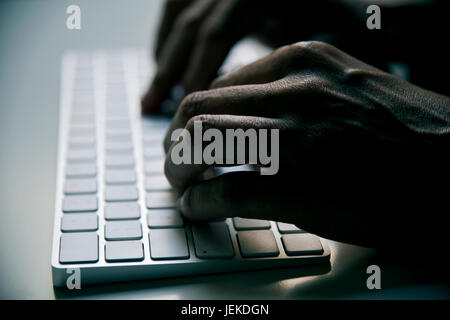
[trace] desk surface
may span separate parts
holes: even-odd
[[[69,31],[66,27],[66,7],[73,2],[54,0],[29,1],[0,1],[0,258],[0,298],[22,299],[85,298],[183,299],[260,298],[272,299],[307,298],[450,298],[450,288],[448,277],[444,272],[433,272],[417,263],[430,259],[416,256],[406,261],[383,256],[371,250],[330,242],[332,253],[331,267],[325,266],[213,275],[86,287],[76,292],[54,289],[52,283],[50,261],[56,166],[60,60],[63,52],[68,49],[97,48],[147,47],[152,44],[161,6],[160,1],[140,0],[126,1],[94,0],[80,0],[76,2],[81,8],[82,22],[80,31]],[[382,290],[369,291],[366,286],[366,267],[372,264],[380,265],[382,273]]]

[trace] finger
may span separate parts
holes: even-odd
[[[210,87],[211,89],[250,84],[261,84],[271,82],[281,78],[289,73],[288,65],[293,52],[290,47],[286,46],[274,51],[274,52],[256,61],[218,78],[213,81]]]
[[[185,75],[183,79],[183,83],[187,93],[205,89],[217,75],[217,71],[222,64],[232,46],[240,39],[254,28],[254,22],[255,18],[251,9],[254,8],[254,4],[247,1],[228,0],[230,1],[221,1],[202,24],[196,44]]]
[[[296,105],[300,105],[310,96],[309,91],[314,91],[311,87],[311,81],[307,79],[303,83],[299,80],[294,83],[286,79],[282,79],[265,84],[238,86],[228,87],[196,92],[189,95],[183,100],[174,117],[164,140],[164,145],[166,152],[172,143],[170,139],[171,134],[174,130],[185,127],[190,118],[198,115],[213,114],[246,115],[251,116],[275,116],[285,113],[288,107],[292,108],[292,104]]]
[[[394,228],[387,228],[386,225],[391,225],[392,215],[380,215],[380,220],[373,221],[373,216],[377,211],[366,205],[368,202],[355,204],[353,194],[349,192],[340,194],[342,197],[336,201],[328,199],[321,189],[313,189],[306,183],[300,183],[294,188],[287,177],[277,176],[262,176],[255,172],[232,172],[191,186],[182,194],[179,204],[179,210],[188,219],[198,221],[214,220],[224,218],[239,217],[253,219],[261,219],[295,224],[299,229],[330,239],[367,246],[383,243],[379,238],[379,230],[385,230],[388,235],[395,239],[399,237],[394,231],[399,229],[395,227],[402,224],[394,224]]]
[[[224,218],[239,217],[253,219],[261,219],[291,223],[303,230],[332,240],[376,248],[392,249],[392,239],[396,240],[412,236],[408,231],[412,229],[409,224],[405,225],[404,217],[394,210],[384,214],[380,209],[374,209],[370,201],[355,201],[355,195],[344,187],[340,189],[326,190],[332,194],[322,192],[324,188],[313,188],[307,183],[299,183],[295,189],[286,177],[276,176],[262,176],[254,172],[234,172],[211,179],[189,187],[182,195],[179,204],[179,209],[186,218],[197,221],[214,220]],[[380,237],[380,230],[383,230],[383,237]],[[334,197],[337,191],[339,197]],[[384,241],[386,237],[391,241]],[[377,215],[377,219],[372,218]]]
[[[262,176],[255,172],[233,172],[190,186],[183,194],[180,200],[179,209],[186,218],[193,220],[211,220],[238,216],[245,218],[265,219],[269,220],[290,222],[296,215],[299,210],[299,203],[292,199],[298,199],[298,195],[293,195],[287,188],[283,188],[283,184],[284,180],[276,176]]]
[[[270,129],[278,129],[285,130],[294,125],[292,122],[280,119],[274,119],[258,117],[222,115],[201,115],[191,119],[181,134],[181,138],[176,141],[170,148],[165,161],[165,173],[169,181],[178,191],[182,191],[193,182],[211,166],[236,165],[250,164],[261,165],[261,159],[257,154],[262,152],[261,143],[267,148],[263,155],[271,158],[267,161],[262,165],[269,166],[273,173],[277,173],[279,165],[279,134],[273,135]],[[231,140],[232,145],[228,144],[227,136],[229,129],[241,129],[243,133],[248,133],[247,142],[236,141],[236,139]],[[258,135],[264,128],[265,141]],[[214,154],[211,150],[214,142]],[[207,142],[211,140],[211,145]]]
[[[210,12],[216,3],[214,0],[198,0],[188,7],[178,18],[173,28],[162,49],[157,71],[152,83],[148,91],[143,98],[142,103],[142,112],[146,114],[154,112],[158,110],[162,102],[169,97],[170,91],[173,86],[179,79],[183,73],[191,53],[192,47],[197,37],[197,33],[200,27],[202,22]]]
[[[157,61],[159,61],[160,55],[163,47],[169,35],[176,20],[181,12],[188,7],[188,5],[192,4],[193,0],[166,0],[161,22],[159,29],[158,34],[155,50],[155,56]]]

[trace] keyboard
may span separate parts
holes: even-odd
[[[161,142],[171,120],[160,116],[142,118],[140,114],[140,98],[153,74],[155,66],[147,53],[135,50],[111,51],[69,52],[64,55],[62,62],[57,180],[52,255],[53,282],[55,286],[65,286],[72,270],[79,270],[81,284],[88,284],[160,278],[267,268],[275,268],[329,262],[330,252],[326,240],[305,232],[293,225],[274,221],[246,219],[237,217],[218,221],[195,223],[185,220],[176,208],[177,196],[163,174],[164,152]]]

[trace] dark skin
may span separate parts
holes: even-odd
[[[425,84],[426,89],[393,76],[374,66],[382,67],[387,53],[375,56],[371,47],[367,48],[368,64],[327,43],[312,41],[299,42],[281,47],[268,56],[220,78],[212,80],[229,48],[242,34],[231,32],[222,38],[216,23],[220,21],[226,26],[242,23],[244,32],[253,31],[262,32],[264,28],[255,31],[253,21],[268,13],[272,21],[283,21],[281,11],[269,10],[270,4],[265,2],[255,13],[256,18],[243,22],[238,19],[247,8],[248,1],[233,1],[211,2],[200,0],[195,3],[183,2],[176,10],[168,4],[157,47],[158,73],[143,103],[143,113],[155,112],[171,86],[182,76],[189,94],[182,102],[175,115],[164,143],[167,153],[165,171],[169,180],[181,194],[180,209],[187,218],[197,220],[236,216],[274,220],[293,223],[303,229],[327,238],[374,248],[395,249],[395,243],[402,247],[406,240],[417,248],[444,245],[446,229],[445,218],[448,211],[448,189],[441,185],[450,178],[447,168],[450,131],[450,98],[432,81]],[[179,141],[171,141],[173,129],[184,128],[192,132],[195,120],[203,121],[203,126],[224,131],[228,128],[280,129],[280,170],[275,176],[262,176],[255,172],[239,172],[201,181],[210,168],[206,165],[176,165],[171,162],[170,151]],[[358,7],[349,7],[346,1],[329,1],[348,17],[347,26],[363,23],[358,16]],[[394,56],[405,50],[403,42],[395,47],[395,32],[368,37],[374,42],[385,40],[391,43]],[[188,32],[194,32],[195,36],[180,36],[181,26],[193,15],[199,19]],[[331,38],[336,44],[349,42],[343,35],[344,25]],[[354,45],[348,50],[359,56],[363,54],[364,45]],[[360,34],[349,33],[357,39],[367,39],[365,31]],[[174,48],[188,50],[175,59]],[[408,56],[411,63],[417,59],[414,53]],[[387,28],[391,31],[391,21],[387,18]],[[218,35],[216,40],[211,43],[212,35]],[[214,32],[206,31],[214,25]],[[293,36],[285,32],[286,39]],[[416,237],[419,229],[422,236]]]

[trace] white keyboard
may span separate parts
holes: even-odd
[[[142,119],[140,115],[140,99],[142,90],[146,87],[154,69],[147,53],[125,49],[119,52],[98,51],[86,52],[69,52],[63,57],[60,117],[58,166],[52,256],[53,281],[55,286],[65,286],[72,269],[79,268],[82,284],[111,282],[289,266],[327,262],[331,255],[325,240],[304,232],[293,225],[268,221],[237,218],[198,224],[189,223],[176,211],[176,196],[163,173],[164,154],[161,142],[170,121],[160,117]]]

